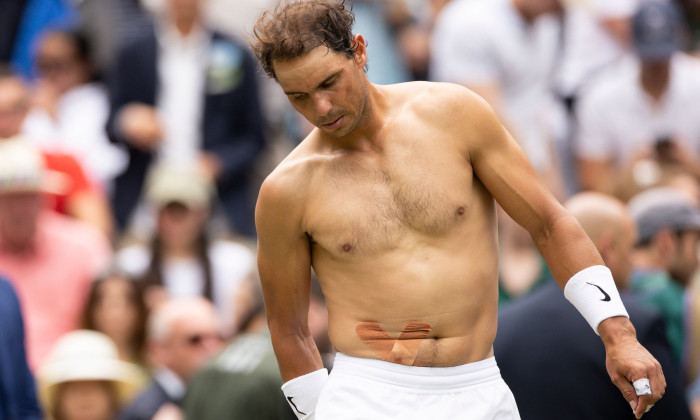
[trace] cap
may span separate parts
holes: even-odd
[[[700,230],[700,209],[685,196],[672,188],[661,187],[647,190],[633,197],[628,204],[628,208],[637,225],[639,238],[637,243],[645,243],[652,239],[660,230],[667,228],[675,231]]]
[[[47,406],[54,403],[54,395],[57,385],[67,382],[80,381],[90,381],[94,380],[116,382],[119,401],[123,403],[133,396],[141,384],[141,373],[137,366],[119,359],[116,346],[109,337],[102,333],[88,330],[76,330],[63,335],[55,344],[46,363],[40,367],[37,376],[39,384],[41,398]]]
[[[4,193],[27,192],[39,192],[43,190],[45,177],[44,160],[40,151],[30,143],[24,140],[17,138],[0,141],[0,194]]]
[[[180,203],[190,207],[207,207],[214,193],[214,187],[213,182],[198,166],[194,165],[163,163],[153,168],[148,177],[145,191],[147,201],[155,207],[160,208],[174,202]]]
[[[636,51],[642,61],[662,60],[668,58],[675,52],[682,48],[682,33],[683,27],[681,11],[676,5],[669,1],[656,0],[642,3],[632,18],[632,31]]]

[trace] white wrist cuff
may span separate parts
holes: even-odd
[[[287,400],[299,420],[310,420],[314,418],[314,414],[319,395],[328,378],[328,373],[327,369],[323,368],[298,377],[284,383],[281,388]]]
[[[611,317],[622,316],[630,318],[621,300],[610,271],[607,267],[600,265],[595,265],[582,270],[573,276],[567,283],[564,289],[564,295],[579,311],[598,335],[598,325],[604,320]]]

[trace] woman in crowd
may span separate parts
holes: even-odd
[[[231,320],[235,307],[234,296],[241,283],[255,268],[255,259],[253,253],[246,246],[226,240],[214,240],[209,237],[206,229],[214,187],[210,179],[196,167],[184,165],[162,165],[155,168],[148,178],[146,188],[146,200],[155,213],[156,227],[150,246],[136,245],[125,248],[117,254],[117,263],[120,268],[141,279],[147,304],[151,309],[167,296],[178,297],[202,296],[212,301],[222,313],[222,319]],[[226,326],[230,333],[231,325]]]
[[[108,336],[116,346],[120,360],[131,362],[145,368],[145,326],[148,312],[142,297],[142,293],[136,282],[125,273],[118,270],[112,269],[105,273],[92,284],[83,314],[83,328],[100,332]],[[146,374],[144,369],[144,379]]]

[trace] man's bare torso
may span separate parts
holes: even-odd
[[[329,329],[331,341],[338,351],[354,356],[390,360],[398,363],[433,366],[450,366],[481,360],[490,356],[496,329],[497,303],[497,249],[494,205],[492,197],[473,173],[468,156],[468,133],[452,132],[450,122],[442,120],[440,111],[421,101],[428,93],[424,84],[405,84],[386,89],[392,108],[379,137],[371,142],[374,146],[355,149],[333,149],[317,130],[311,134],[285,161],[278,170],[297,179],[294,183],[305,190],[301,224],[309,239],[312,263],[326,296],[330,318]],[[410,324],[423,326],[418,334],[402,334]]]

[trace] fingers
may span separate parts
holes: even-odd
[[[613,382],[620,390],[622,394],[625,399],[630,405],[632,409],[636,415],[636,410],[638,403],[638,397],[636,394],[634,386],[625,378],[621,376],[617,376],[612,378]]]
[[[643,395],[639,397],[635,412],[636,419],[640,419],[644,413],[648,412],[657,401],[664,396],[666,384],[665,379],[659,363],[654,359],[652,359],[653,363],[652,367],[647,370],[647,377],[649,380],[651,392],[651,395]]]

